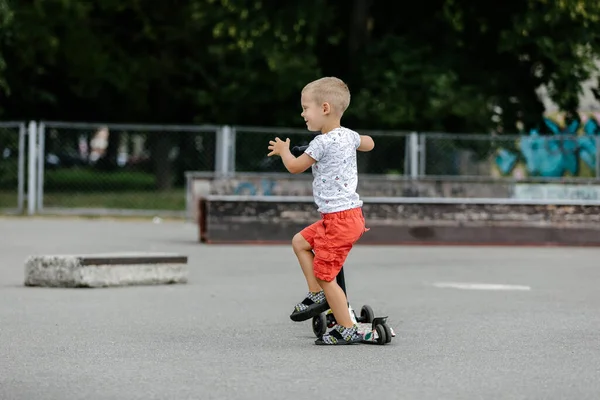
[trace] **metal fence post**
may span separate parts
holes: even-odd
[[[404,168],[403,174],[405,177],[409,175],[410,171],[410,135],[405,135],[404,164],[403,166]]]
[[[38,140],[38,161],[37,192],[37,211],[43,211],[44,187],[44,182],[45,160],[45,125],[42,121],[38,126],[37,132]]]
[[[595,139],[596,148],[595,167],[595,175],[596,179],[600,179],[600,136],[596,136]]]
[[[419,176],[424,177],[426,174],[426,134],[421,133],[419,136]]]
[[[18,213],[22,214],[24,210],[25,181],[25,142],[26,138],[27,130],[25,123],[21,123],[19,126],[19,130],[18,161]]]
[[[216,149],[216,159],[215,161],[216,173],[221,176],[229,176],[235,174],[235,163],[236,151],[235,147],[236,135],[236,129],[230,126],[226,125],[220,128],[217,132]]]
[[[36,121],[30,121],[28,129],[28,189],[27,193],[28,213],[30,215],[34,215],[36,208],[36,138],[37,136]]]
[[[216,146],[215,157],[216,155],[215,163],[216,171],[217,175],[222,176],[228,176],[230,169],[230,160],[231,152],[230,154],[231,140],[231,127],[226,125],[221,127],[217,132]]]
[[[417,179],[419,171],[419,150],[418,135],[415,131],[410,134],[410,174],[412,179]]]
[[[218,175],[223,172],[223,167],[224,161],[222,156],[223,152],[223,135],[224,127],[222,126],[216,131],[215,152],[215,174]]]
[[[227,171],[229,175],[234,175],[236,168],[236,131],[235,127],[230,127],[229,133],[228,144],[228,169]]]

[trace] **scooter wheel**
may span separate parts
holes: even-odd
[[[381,345],[385,345],[387,342],[387,336],[385,327],[382,325],[378,324],[375,328],[378,337],[376,341],[377,344]]]
[[[370,323],[373,321],[374,317],[374,313],[372,308],[368,305],[363,305],[361,309],[360,317],[360,321],[357,322],[366,323]]]
[[[326,332],[327,328],[327,323],[326,314],[322,313],[312,318],[312,325],[313,331],[317,338],[321,337]]]
[[[386,343],[390,343],[392,339],[393,336],[390,328],[389,325],[385,324],[380,325],[378,326],[383,326],[384,329],[386,334]]]

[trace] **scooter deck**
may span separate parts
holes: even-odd
[[[378,345],[385,344],[379,342],[379,336],[377,331],[372,329],[372,324],[366,323],[357,323],[358,328],[358,332],[362,337],[360,342],[356,343],[357,344],[361,343],[362,344],[371,344]],[[395,337],[395,333],[392,328],[388,326],[389,329],[392,334],[392,337]]]
[[[356,315],[354,311],[349,304],[349,309],[353,322],[357,324],[359,334],[362,335],[363,339],[362,342],[367,343],[378,344],[379,335],[375,329],[373,329],[373,323],[358,322],[356,319]],[[392,338],[396,337],[395,331],[386,323],[391,333]],[[380,319],[385,323],[388,317],[376,317],[375,320]],[[327,315],[332,314],[331,308],[324,313]]]
[[[358,331],[363,337],[363,343],[373,343],[377,344],[379,337],[377,331],[372,329],[372,325],[369,323],[358,323]],[[393,337],[396,337],[395,332],[392,327],[389,327]]]

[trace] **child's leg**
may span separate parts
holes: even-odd
[[[324,289],[325,296],[337,323],[332,330],[316,341],[316,344],[348,344],[360,342],[362,338],[351,318],[346,295],[337,282],[336,277],[340,271],[354,243],[361,237],[365,230],[364,220],[360,208],[337,213],[326,216],[326,236],[323,243],[317,240],[313,269],[319,285]]]
[[[312,250],[313,248],[315,237],[320,234],[322,235],[322,221],[318,221],[304,229],[299,233],[295,235],[292,241],[292,246],[301,267],[307,283],[309,291],[302,302],[296,304],[290,318],[294,321],[298,322],[307,320],[325,311],[329,308],[325,295],[314,274],[313,266],[314,254]]]
[[[340,269],[334,266],[338,263],[334,261],[333,265],[329,268],[329,272],[322,275],[321,265],[317,271],[317,279],[321,286],[323,287],[327,302],[335,318],[336,324],[330,331],[315,341],[316,345],[338,345],[358,343],[362,341],[362,336],[358,331],[358,327],[351,318],[346,296],[343,290],[338,284],[334,274],[338,273]]]
[[[292,242],[292,246],[307,282],[308,290],[313,293],[320,292],[322,289],[317,280],[314,274],[313,267],[314,254],[311,246],[301,234],[297,233],[293,238]]]
[[[351,318],[348,306],[346,295],[335,279],[331,281],[319,280],[318,280],[324,291],[326,299],[338,325],[340,325],[346,328],[352,328],[354,324]]]
[[[342,345],[347,344],[360,343],[363,339],[362,335],[358,332],[358,327],[351,319],[347,303],[346,295],[335,279],[328,281],[318,279],[325,292],[327,300],[336,321],[336,325],[327,333],[316,340],[314,344],[321,345]]]

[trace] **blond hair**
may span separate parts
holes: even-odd
[[[341,115],[345,112],[349,105],[351,96],[348,87],[341,79],[333,77],[324,77],[309,83],[303,88],[302,93],[305,93],[311,96],[313,100],[319,104],[326,102],[330,104],[331,107]]]

